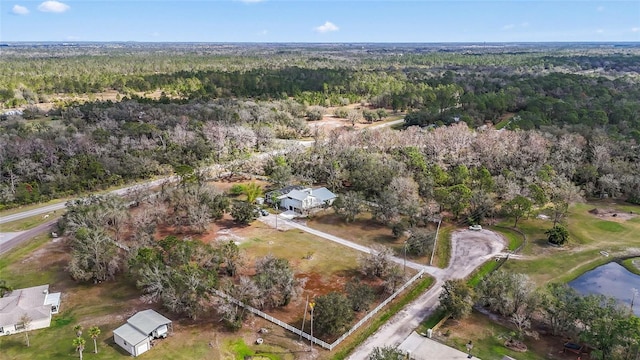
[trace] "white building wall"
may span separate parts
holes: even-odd
[[[135,356],[138,356],[143,353],[149,350],[150,348],[150,344],[148,340],[141,343],[136,346],[136,351]]]
[[[284,199],[283,199],[281,203],[281,207],[287,210],[289,210],[291,206],[292,207],[299,210],[303,209],[302,207],[302,203],[299,201],[294,199],[286,198]]]
[[[134,347],[133,345],[125,342],[124,339],[123,339],[116,334],[114,334],[114,341],[120,346],[124,349],[131,354],[135,356]]]
[[[29,327],[29,331],[50,327],[51,317],[48,318],[44,318],[36,320],[32,320],[32,321]],[[8,325],[2,325],[3,332],[0,335],[0,336],[13,334],[20,333],[24,331],[24,329],[16,330],[16,324],[10,324]]]
[[[50,326],[51,319],[51,315],[47,318],[43,318],[38,320],[33,320],[30,327],[30,330],[34,330],[38,329],[47,328]]]

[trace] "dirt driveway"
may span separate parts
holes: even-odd
[[[452,257],[450,265],[442,271],[431,288],[393,317],[364,343],[357,348],[348,359],[355,360],[367,359],[374,347],[391,346],[398,346],[419,326],[421,321],[431,314],[438,305],[438,297],[442,290],[442,286],[445,280],[466,277],[475,269],[502,251],[506,244],[505,239],[498,234],[488,230],[475,231],[467,230],[459,230],[452,233]]]

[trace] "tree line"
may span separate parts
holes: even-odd
[[[475,290],[462,280],[448,280],[444,285],[440,297],[441,307],[455,319],[463,318],[471,312],[473,306],[498,314],[508,320],[513,326],[515,330],[511,337],[515,341],[523,340],[525,336],[538,337],[538,329],[544,329],[555,336],[561,336],[585,343],[594,348],[590,356],[599,359],[628,359],[636,353],[640,344],[640,319],[632,314],[631,310],[625,306],[620,305],[616,299],[600,295],[581,295],[566,284],[550,283],[539,289],[523,274],[510,273],[500,270],[485,278],[480,282]]]

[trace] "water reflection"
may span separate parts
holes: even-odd
[[[634,274],[630,272],[618,263],[612,262],[587,272],[568,284],[582,294],[601,294],[618,299],[622,303],[631,306],[631,302],[634,302],[633,310],[636,315],[640,317],[640,294],[636,294],[634,300],[634,289],[640,290],[640,276]]]

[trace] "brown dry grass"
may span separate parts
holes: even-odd
[[[373,220],[370,214],[366,213],[360,214],[354,222],[347,223],[331,210],[326,210],[315,215],[306,223],[309,227],[337,236],[355,243],[367,246],[382,245],[393,249],[396,255],[402,257],[404,244],[406,240],[406,237],[395,238],[390,228]],[[407,254],[407,259],[424,264],[428,262],[430,254],[425,256],[418,257]]]

